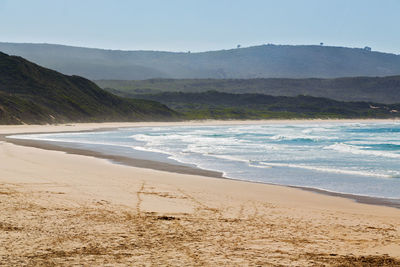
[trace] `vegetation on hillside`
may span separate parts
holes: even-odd
[[[279,79],[229,80],[152,80],[137,82],[115,82],[127,86],[121,90],[110,89],[106,90],[100,89],[95,83],[78,76],[69,76],[41,67],[22,58],[0,53],[0,124],[83,122],[198,119],[275,119],[290,118],[391,118],[399,116],[400,104],[377,104],[373,102],[344,102],[323,98],[301,95],[294,97],[259,94],[236,94],[213,91],[195,92],[210,88],[237,93],[259,90],[264,93],[269,91],[265,88],[295,84],[301,88],[312,88],[322,94],[326,83],[335,85],[336,92],[346,92],[338,89],[348,85],[364,83],[363,92],[370,92],[369,96],[373,95],[375,86],[386,84],[386,90],[391,98],[395,99],[399,77],[373,78],[350,78],[330,80],[311,79],[301,80]],[[158,92],[162,90],[178,90],[182,88],[191,92],[187,93],[177,92]],[[326,90],[324,95],[328,96],[334,91]],[[350,97],[344,93],[342,97]]]
[[[216,91],[230,93],[254,93],[278,96],[289,96],[306,95],[320,97],[325,97],[342,101],[362,101],[384,103],[400,103],[400,76],[390,76],[388,77],[357,77],[330,79],[283,79],[278,78],[262,79],[189,79],[175,80],[177,79],[156,79],[137,81],[103,80],[94,81],[101,87],[136,94],[152,94],[162,92],[197,92]]]
[[[154,101],[125,99],[114,95],[100,88],[92,82],[79,76],[66,76],[55,71],[38,66],[20,57],[9,56],[0,52],[0,124],[43,123],[105,121],[127,121],[150,120],[168,120],[177,118],[178,114],[165,106]]]
[[[207,91],[209,92],[195,93],[168,92],[153,94],[145,94],[135,95],[124,92],[118,92],[124,96],[158,101],[182,113],[188,119],[281,119],[304,118],[391,118],[400,117],[400,104],[394,104],[390,105],[364,102],[345,102],[322,98],[301,95],[296,97],[274,96],[259,94],[237,94],[223,93],[215,91]]]

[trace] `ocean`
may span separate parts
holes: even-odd
[[[245,125],[201,126],[178,126],[125,128],[109,131],[68,133],[18,135],[13,138],[39,140],[53,142],[65,146],[82,148],[117,155],[195,166],[199,168],[222,172],[226,178],[265,183],[315,188],[333,192],[396,199],[400,199],[400,123],[396,122],[353,123],[347,122],[307,122],[302,123],[280,123]]]

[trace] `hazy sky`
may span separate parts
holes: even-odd
[[[283,44],[318,44],[323,41],[326,45],[356,47],[370,46],[375,50],[400,54],[400,0],[225,0],[71,0],[0,0],[0,42],[20,42],[53,43],[92,47],[129,50],[201,51],[233,48],[238,44],[245,46],[257,45],[266,43]]]

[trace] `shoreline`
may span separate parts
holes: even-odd
[[[116,130],[120,128],[147,127],[154,126],[154,127],[171,126],[196,125],[237,125],[275,123],[311,123],[331,122],[334,123],[346,122],[350,123],[369,122],[391,122],[395,121],[400,122],[400,120],[385,119],[337,120],[323,120],[313,119],[311,120],[279,120],[267,121],[269,120],[255,121],[250,120],[242,121],[218,121],[213,120],[207,121],[162,122],[128,123],[123,123],[122,126],[113,126],[109,125],[99,128],[67,131],[35,132],[27,132],[4,134],[0,133],[0,141],[8,142],[17,145],[37,148],[54,151],[61,151],[70,154],[80,155],[98,158],[107,160],[115,164],[120,164],[128,166],[168,172],[182,174],[195,175],[249,183],[272,185],[298,189],[320,194],[348,199],[363,204],[383,206],[400,209],[400,199],[394,199],[359,195],[336,192],[332,192],[327,190],[309,187],[288,185],[242,180],[228,177],[224,177],[222,172],[215,171],[204,169],[194,166],[189,166],[167,163],[159,161],[141,159],[107,154],[91,150],[62,146],[52,142],[37,140],[7,138],[6,136],[22,134],[45,134],[71,132],[96,132],[101,131]]]
[[[174,173],[194,175],[217,178],[224,178],[221,172],[211,171],[193,167],[156,161],[141,159],[132,158],[124,156],[111,155],[103,153],[90,150],[62,146],[54,144],[49,142],[37,140],[16,139],[10,138],[6,138],[7,135],[0,135],[0,141],[5,141],[17,145],[36,148],[53,151],[61,151],[70,154],[86,156],[109,160],[111,162],[114,164],[120,164],[133,167],[143,168],[161,171],[165,171]]]
[[[400,266],[400,209],[385,205],[379,206],[360,203],[340,195],[328,194],[299,188],[221,178],[221,174],[208,172],[209,176],[197,175],[200,170],[193,168],[181,169],[181,173],[173,172],[177,166],[162,166],[170,170],[128,166],[93,154],[85,156],[79,150],[67,152],[61,151],[60,147],[39,147],[47,144],[26,140],[24,144],[14,144],[3,136],[21,133],[66,132],[144,126],[140,124],[90,124],[47,126],[0,127],[0,203],[0,265],[14,266],[81,265],[90,266],[121,265],[192,266],[232,265],[245,266],[298,266],[319,265],[356,266],[366,264],[373,266]],[[150,168],[161,163],[145,162]],[[195,172],[188,176],[187,171]]]

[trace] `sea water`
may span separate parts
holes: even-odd
[[[104,153],[193,165],[200,168],[222,172],[225,177],[249,181],[316,188],[334,192],[386,198],[400,199],[400,123],[343,123],[312,122],[308,123],[280,123],[245,125],[145,127],[125,128],[111,131],[23,135],[13,136],[19,138],[58,142],[63,145],[100,151]]]

